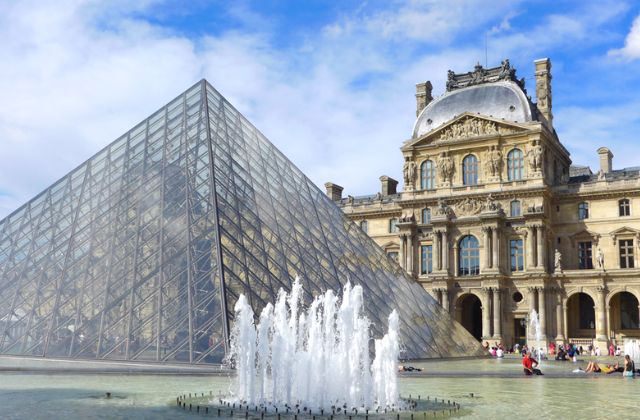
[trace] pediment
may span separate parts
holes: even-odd
[[[461,141],[476,138],[515,134],[515,133],[527,131],[527,127],[516,123],[504,121],[481,115],[468,113],[464,113],[438,128],[417,139],[407,142],[403,149],[424,145],[436,143],[445,143]]]
[[[627,226],[624,226],[611,232],[609,234],[612,239],[614,244],[616,243],[618,238],[622,237],[624,240],[624,237],[628,237],[632,236],[639,237],[640,239],[640,230],[634,229]]]
[[[575,247],[577,242],[581,240],[586,240],[591,239],[597,245],[599,241],[601,235],[595,232],[594,232],[584,229],[574,234],[569,237],[571,241],[573,246]]]

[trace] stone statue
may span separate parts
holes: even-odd
[[[435,215],[438,216],[447,216],[451,215],[452,211],[452,209],[448,206],[446,201],[444,199],[440,198],[439,197],[437,205],[434,210]]]
[[[440,178],[441,179],[446,182],[450,182],[453,175],[454,167],[453,161],[451,157],[446,154],[446,152],[442,152],[437,162],[437,166]]]
[[[403,166],[403,171],[405,186],[413,186],[413,182],[415,178],[416,174],[416,163],[411,160],[407,157]]]
[[[542,146],[540,144],[537,140],[531,150],[527,153],[528,161],[530,168],[533,172],[539,172],[541,169],[544,151]]]
[[[447,92],[456,87],[455,74],[452,70],[448,70],[447,73],[447,77],[446,88]]]
[[[539,79],[537,85],[537,100],[538,100],[537,104],[540,109],[544,109],[548,107],[548,98],[549,94],[547,84],[545,79]]]
[[[488,158],[486,164],[490,177],[497,177],[500,175],[502,167],[502,153],[498,150],[497,146],[492,146],[488,153]]]
[[[604,255],[601,249],[602,248],[598,248],[596,256],[596,260],[597,264],[600,269],[604,270]]]
[[[554,259],[554,272],[558,273],[562,273],[562,256],[559,250],[557,249],[555,250]]]
[[[501,210],[501,206],[499,202],[496,202],[493,198],[491,193],[488,194],[486,202],[485,207],[487,211],[494,212]]]

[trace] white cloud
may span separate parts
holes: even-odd
[[[613,49],[609,51],[609,56],[620,57],[627,60],[634,60],[640,58],[640,15],[636,17],[632,25],[631,29],[626,38],[624,47],[617,49]]]

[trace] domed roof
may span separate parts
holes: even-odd
[[[428,106],[423,109],[416,121],[413,132],[413,137],[418,138],[460,115],[466,112],[475,113],[515,122],[526,122],[537,120],[535,109],[523,91],[517,83],[510,81],[495,82],[471,86],[450,91],[432,101]]]

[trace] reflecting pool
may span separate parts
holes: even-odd
[[[542,369],[547,375],[540,377],[522,377],[519,358],[509,358],[502,360],[435,361],[412,365],[424,368],[423,373],[404,375],[400,380],[402,395],[420,395],[454,400],[460,403],[471,418],[509,418],[518,419],[554,417],[602,419],[640,418],[640,378],[630,379],[615,375],[572,373],[578,367],[585,367],[587,359],[578,363],[550,361],[543,363]],[[175,397],[180,394],[226,391],[230,381],[225,377],[172,375],[62,374],[0,373],[0,419],[147,418],[166,419],[198,418],[175,408]],[[107,391],[112,393],[110,400],[104,397]],[[614,359],[600,358],[604,363]]]

